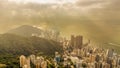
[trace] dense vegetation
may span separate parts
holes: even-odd
[[[41,38],[35,37],[24,37],[11,34],[2,34],[4,35],[0,35],[0,64],[5,64],[9,66],[9,67],[12,66],[19,66],[18,59],[19,61],[19,56],[22,55],[27,55],[25,56],[32,54],[37,54],[46,55],[50,55],[48,56],[54,55],[54,53],[55,51],[62,52],[62,48],[59,44],[59,43],[54,41]],[[15,68],[19,68],[17,67],[12,67]]]

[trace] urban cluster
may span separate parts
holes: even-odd
[[[76,36],[72,35],[71,38],[71,40],[65,40],[61,42],[63,47],[63,53],[61,53],[55,52],[55,53],[54,57],[47,58],[42,56],[39,56],[31,55],[28,57],[27,57],[23,55],[20,56],[20,67],[23,68],[120,68],[120,55],[119,55],[116,53],[115,53],[114,49],[106,49],[94,47],[89,45],[90,41],[87,42],[89,43],[83,44],[83,37],[81,36]]]

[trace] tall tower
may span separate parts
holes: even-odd
[[[20,67],[23,67],[26,63],[26,57],[23,55],[21,55],[20,58]]]
[[[75,47],[75,36],[73,35],[71,35],[71,45],[74,49]]]
[[[34,55],[30,55],[30,59],[33,64],[35,65],[36,56]]]
[[[83,44],[83,36],[79,36],[81,35],[75,37],[74,35],[71,35],[71,46],[72,46],[77,49],[77,48],[81,49]]]
[[[80,36],[79,34],[77,42],[77,44],[78,42],[77,47],[81,49],[83,46],[83,36]]]

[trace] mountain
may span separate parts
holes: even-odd
[[[37,37],[31,37],[33,36],[29,37],[24,37],[12,34],[3,34],[1,35],[0,36],[0,54],[4,55],[5,54],[20,55],[24,54],[23,55],[38,54],[39,53],[40,54],[41,53],[45,55],[54,55],[54,53],[55,51],[62,52],[62,48],[59,44],[59,43],[54,41],[41,38]]]
[[[19,27],[8,31],[7,33],[18,35],[26,37],[29,37],[33,35],[31,34],[34,34],[41,35],[42,31],[41,29],[31,26],[27,25],[24,25]]]

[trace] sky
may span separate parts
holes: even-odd
[[[87,38],[89,38],[100,39],[105,38],[106,41],[107,39],[120,41],[120,19],[120,7],[118,7],[120,2],[119,0],[7,0],[0,0],[0,33],[4,33],[8,31],[9,30],[13,29],[22,25],[35,25],[41,27],[49,28],[53,28],[61,31],[63,36],[68,36],[72,34],[78,34],[83,35]]]
[[[21,0],[11,0],[9,1],[21,2],[29,2],[42,3],[46,4],[49,3],[61,3],[59,2],[64,3],[69,3],[67,2],[72,3],[76,1],[74,0],[23,0],[25,1]]]

